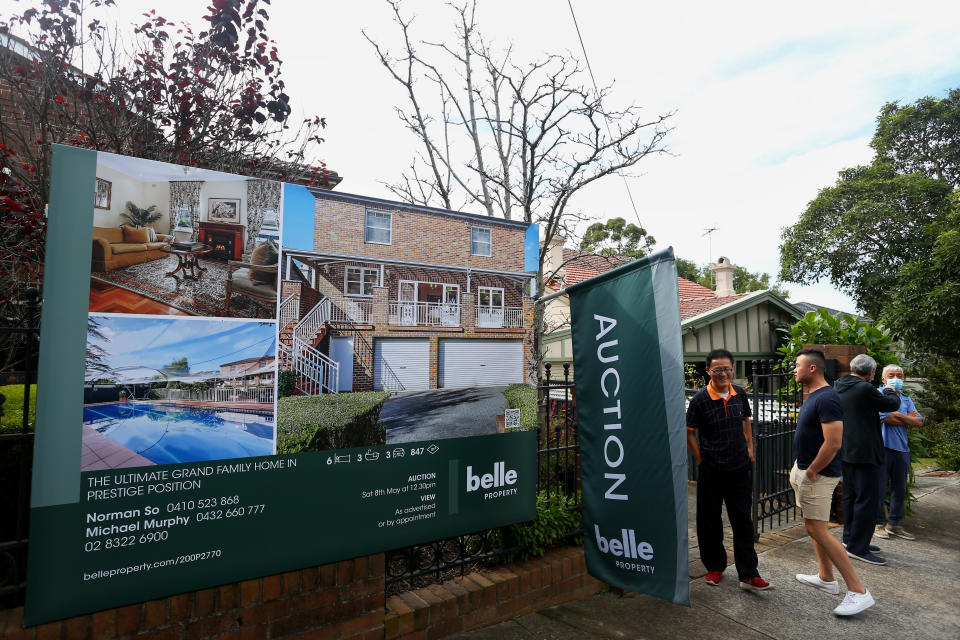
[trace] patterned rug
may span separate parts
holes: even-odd
[[[206,270],[198,282],[184,278],[182,271],[173,276],[164,275],[177,267],[177,257],[172,255],[165,258],[104,272],[95,272],[90,275],[94,279],[132,291],[159,302],[199,316],[227,316],[225,309],[227,270],[225,263],[201,259],[200,263]],[[260,318],[274,318],[276,311],[274,306],[262,303],[238,294],[233,294],[229,317]]]

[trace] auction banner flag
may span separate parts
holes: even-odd
[[[687,514],[687,480],[683,366],[676,262],[670,248],[569,287],[580,449],[586,560],[589,573],[608,584],[689,605]]]

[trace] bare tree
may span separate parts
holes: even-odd
[[[590,216],[570,206],[570,199],[586,186],[602,178],[625,171],[649,155],[663,153],[669,113],[645,118],[638,106],[631,105],[619,110],[607,109],[611,86],[596,91],[584,81],[584,70],[570,55],[549,55],[529,63],[515,63],[512,48],[497,52],[482,36],[477,24],[475,0],[449,5],[456,13],[456,38],[447,43],[416,40],[413,34],[414,17],[405,17],[400,0],[387,0],[402,38],[402,53],[398,55],[364,32],[383,65],[407,93],[408,106],[396,108],[401,122],[418,138],[421,148],[400,181],[385,185],[399,198],[410,203],[457,208],[480,204],[487,214],[539,224],[542,230],[541,267],[549,241],[556,235],[572,236],[578,223]]]

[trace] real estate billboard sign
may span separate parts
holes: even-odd
[[[391,218],[404,205],[349,195],[336,211],[355,216],[355,237],[344,237],[341,224],[330,224],[311,193],[274,182],[55,145],[52,158],[25,620],[27,625],[534,519],[536,436],[530,431],[503,428],[506,405],[503,383],[523,384],[528,370],[532,302],[523,294],[524,225],[441,210],[410,210],[401,221]],[[436,256],[423,254],[418,217],[447,237]],[[97,198],[102,183],[110,185],[110,198]]]
[[[676,267],[672,249],[668,249],[569,287],[581,457],[585,550],[588,572],[606,583],[689,605],[687,542],[687,482],[682,353]]]

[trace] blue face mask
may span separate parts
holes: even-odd
[[[904,382],[901,378],[890,378],[887,382],[888,385],[898,391],[902,389]]]

